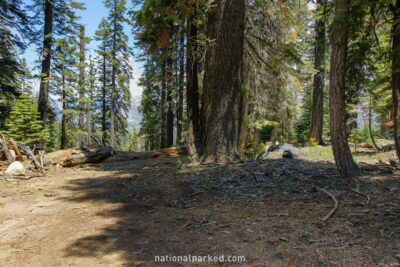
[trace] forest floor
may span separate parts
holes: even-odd
[[[400,255],[400,177],[397,171],[378,170],[366,173],[350,185],[339,176],[332,162],[323,162],[280,159],[263,162],[251,161],[224,165],[182,165],[183,159],[166,158],[107,163],[73,168],[53,168],[43,177],[21,180],[0,179],[0,266],[234,266],[398,266]],[[184,256],[188,254],[198,256],[245,256],[245,262],[218,263],[209,261],[193,263],[155,263],[155,256]],[[324,188],[338,199],[339,209],[326,221],[321,220],[333,207],[333,200],[318,188]]]

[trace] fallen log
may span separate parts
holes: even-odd
[[[71,155],[64,161],[62,162],[62,166],[65,167],[71,167],[88,163],[98,163],[104,160],[108,157],[112,155],[113,151],[114,150],[110,147],[101,147],[94,151],[92,149],[87,151],[83,150],[76,150],[72,151]]]
[[[154,158],[176,157],[182,155],[186,155],[187,151],[185,147],[173,147],[169,148],[146,152],[136,152],[118,151],[111,157],[108,158],[104,161],[109,162],[125,161],[136,160],[142,160]]]

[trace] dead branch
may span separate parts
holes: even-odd
[[[324,188],[321,188],[323,189],[318,190],[328,195],[334,202],[334,207],[326,216],[321,219],[324,221],[325,221],[330,218],[331,215],[337,210],[338,206],[338,202],[336,198]]]
[[[27,145],[23,145],[19,147],[28,155],[28,159],[30,157],[32,161],[35,166],[36,169],[40,170],[41,173],[44,173],[43,163],[43,159],[41,159],[42,164],[37,161],[32,150]],[[40,156],[40,151],[39,154]],[[41,157],[43,157],[42,155]]]
[[[367,198],[367,202],[366,205],[368,205],[370,201],[370,199],[369,195],[363,193],[356,190],[352,188],[347,188],[350,190],[355,193],[363,196]]]
[[[9,150],[9,149],[6,139],[3,134],[0,133],[0,138],[1,136],[0,142],[1,148],[3,151],[8,161],[11,163],[15,161],[14,157],[12,156]]]
[[[42,171],[43,169],[42,174],[44,170],[44,162],[43,158],[45,153],[44,151],[39,151],[40,167]]]
[[[10,137],[8,142],[13,150],[15,151],[16,155],[16,159],[20,161],[24,160],[23,159],[22,155],[18,148],[18,146],[14,140]]]

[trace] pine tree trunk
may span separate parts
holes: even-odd
[[[84,118],[85,114],[85,105],[84,101],[85,95],[85,28],[82,24],[80,30],[80,63],[79,70],[80,68],[79,79],[79,133],[79,147],[81,147],[82,148],[85,144],[85,136],[84,132],[85,126]]]
[[[178,98],[177,113],[176,111],[177,117],[177,135],[176,139],[178,140],[176,142],[179,146],[182,142],[181,139],[182,141],[183,111],[183,100],[184,96],[183,92],[184,88],[185,63],[184,61],[185,57],[185,49],[184,38],[185,34],[184,33],[185,27],[183,26],[181,30],[180,41],[179,62],[179,82],[178,80],[179,86]]]
[[[117,42],[116,38],[115,33],[117,30],[117,24],[115,16],[114,15],[113,21],[113,25],[112,50],[112,72],[111,77],[112,81],[111,88],[111,98],[110,119],[110,147],[115,148],[115,108],[116,108],[115,104],[116,91],[117,87],[116,80],[117,71],[116,68],[115,63],[117,59],[116,54],[116,48]]]
[[[260,130],[256,128],[254,128],[254,141],[253,141],[255,145],[254,146],[254,152],[256,156],[259,152],[260,136]]]
[[[394,131],[394,135],[396,151],[397,155],[400,161],[400,0],[397,0],[395,6],[392,6],[393,12],[394,18],[393,16],[392,41],[392,95],[393,109]]]
[[[225,162],[233,160],[239,153],[238,149],[241,133],[241,122],[244,110],[241,106],[244,94],[242,86],[243,79],[242,75],[244,63],[244,43],[245,21],[247,2],[246,0],[237,0],[233,1],[221,0],[218,3],[218,7],[215,19],[216,39],[215,47],[206,64],[205,71],[204,90],[206,94],[205,103],[208,106],[205,114],[207,123],[204,138],[204,152],[202,156],[202,161],[207,162]]]
[[[319,13],[323,9],[324,15],[317,20],[315,28],[316,35],[315,46],[315,55],[314,68],[318,71],[314,76],[312,111],[311,124],[310,134],[310,138],[315,138],[315,142],[318,142],[318,144],[323,144],[322,136],[323,126],[323,107],[324,85],[324,81],[325,71],[324,67],[325,61],[325,43],[326,39],[325,34],[325,16],[326,0],[317,0],[317,8],[316,12]]]
[[[345,120],[346,112],[345,98],[346,64],[348,37],[347,30],[343,25],[343,23],[337,23],[333,29],[332,36],[332,49],[331,56],[330,79],[330,88],[329,92],[330,96],[330,124],[332,148],[337,168],[340,174],[344,177],[350,178],[360,175],[360,170],[353,160],[347,139]],[[346,17],[349,7],[350,0],[337,0],[336,4],[335,21],[342,19],[344,15]]]
[[[66,99],[65,80],[64,68],[64,64],[63,62],[61,66],[62,80],[62,103],[63,111],[61,123],[61,129],[60,148],[61,150],[65,149],[66,141],[66,115],[64,112],[66,111],[67,107]]]
[[[369,105],[368,124],[369,136],[373,145],[376,150],[381,151],[382,151],[382,148],[378,146],[373,135],[372,128],[372,96],[370,93]]]
[[[86,143],[88,146],[92,145],[93,126],[92,117],[93,110],[90,102],[89,101],[86,105],[87,114],[86,115],[86,122],[87,134]],[[95,97],[93,91],[94,93],[94,87],[93,82],[91,82],[90,86],[90,90],[89,99],[91,101],[96,98]]]
[[[53,1],[49,0],[45,0],[44,13],[45,11],[44,32],[43,50],[42,61],[42,65],[41,74],[42,72],[40,87],[38,106],[38,109],[40,113],[40,118],[43,123],[44,128],[46,124],[48,108],[49,84],[51,64],[52,48],[52,35],[51,37],[53,26]]]
[[[166,61],[167,60],[163,59],[161,73],[162,71],[162,82],[161,91],[162,89],[161,96],[161,129],[161,149],[163,149],[167,147],[168,138],[167,125],[168,104],[167,99],[167,92],[166,65]],[[163,50],[163,54],[165,55],[165,49],[166,51],[165,47]]]
[[[106,56],[105,45],[104,47],[103,54],[104,52],[103,59],[103,67],[102,65],[103,71],[103,76],[102,95],[102,145],[105,146],[106,146],[106,70],[107,72],[106,65]]]
[[[174,123],[173,125],[174,120],[173,103],[173,95],[172,97],[173,91],[173,62],[171,56],[168,56],[167,63],[167,93],[166,97],[167,105],[167,120],[166,125],[167,123],[166,140],[166,147],[168,148],[173,146],[173,141],[174,141],[173,137]]]
[[[198,63],[199,65],[197,54],[197,27],[196,23],[197,13],[195,12],[187,21],[187,47],[186,51],[187,57],[186,67],[187,91],[187,114],[188,118],[186,142],[189,158],[193,160],[197,161],[200,153],[199,151],[200,147],[200,139],[201,135],[200,130],[200,114],[199,103],[198,80]]]

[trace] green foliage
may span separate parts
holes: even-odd
[[[35,100],[30,92],[25,92],[18,98],[13,107],[10,118],[8,119],[7,124],[8,129],[6,134],[14,139],[17,143],[24,144],[31,146],[43,144],[47,141],[48,137],[48,131],[42,129],[42,123],[39,119],[39,114]]]
[[[135,127],[133,130],[129,135],[128,139],[124,147],[124,149],[125,151],[138,152],[140,151],[140,137]]]

